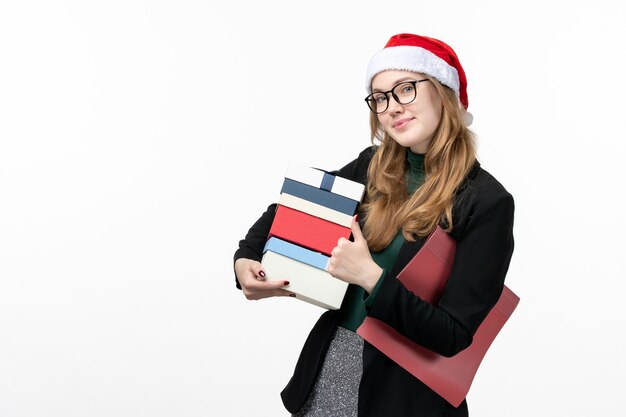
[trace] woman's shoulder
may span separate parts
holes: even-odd
[[[455,196],[453,211],[454,227],[451,233],[457,241],[463,238],[469,227],[475,227],[479,224],[491,224],[512,225],[515,207],[515,203],[512,195],[496,177],[482,167],[476,162],[467,178],[457,192]]]
[[[470,200],[482,206],[492,204],[499,201],[506,200],[513,201],[513,196],[499,180],[476,161],[467,178],[460,188],[458,193],[460,200]]]
[[[375,145],[370,145],[361,150],[357,157],[355,161],[360,164],[365,165],[363,166],[368,166],[377,150],[378,150],[379,146]]]
[[[366,147],[359,153],[359,158],[370,159],[371,159],[380,146],[377,145],[370,145]]]
[[[367,176],[367,171],[372,158],[376,151],[377,147],[378,146],[372,145],[363,149],[356,158],[338,170],[332,172],[333,174],[365,184]]]

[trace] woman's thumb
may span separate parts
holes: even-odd
[[[358,222],[358,215],[354,215],[352,219],[351,229],[354,240],[356,242],[364,239],[360,226]]]
[[[265,273],[263,269],[262,264],[258,262],[256,262],[252,265],[252,269],[257,279],[264,279],[265,277]]]

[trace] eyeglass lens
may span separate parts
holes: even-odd
[[[416,82],[404,82],[393,87],[393,89],[387,92],[379,92],[371,94],[367,100],[367,102],[371,110],[377,113],[381,113],[387,110],[389,103],[389,93],[391,93],[396,101],[400,104],[409,104],[415,100],[417,92],[416,89]]]

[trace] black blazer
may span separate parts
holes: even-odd
[[[473,334],[500,296],[514,247],[513,233],[514,199],[497,180],[476,163],[456,193],[453,209],[453,228],[450,234],[458,243],[452,272],[439,305],[433,306],[407,290],[395,277],[423,245],[425,239],[419,238],[414,242],[405,242],[392,269],[385,277],[371,306],[367,308],[367,314],[386,323],[416,342],[444,356],[452,356],[469,346]],[[359,390],[358,416],[378,416],[468,416],[467,405],[465,401],[456,409],[437,394],[365,341],[363,353],[363,373]],[[302,407],[312,389],[337,325],[338,313],[332,310],[323,313],[306,340],[291,379],[281,394],[285,407],[292,413]],[[274,217],[276,205],[272,204],[239,243],[239,248],[235,253],[235,260],[243,257],[260,261],[265,242]],[[334,173],[340,176],[366,184],[369,163],[376,148],[368,147],[353,161]]]

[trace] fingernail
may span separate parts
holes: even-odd
[[[264,271],[260,271],[258,275],[262,277],[265,277],[265,275]]]
[[[358,222],[359,222],[359,217],[357,213],[355,216],[355,221]]]
[[[284,281],[284,285],[286,286],[290,284],[290,282],[288,281]]]

